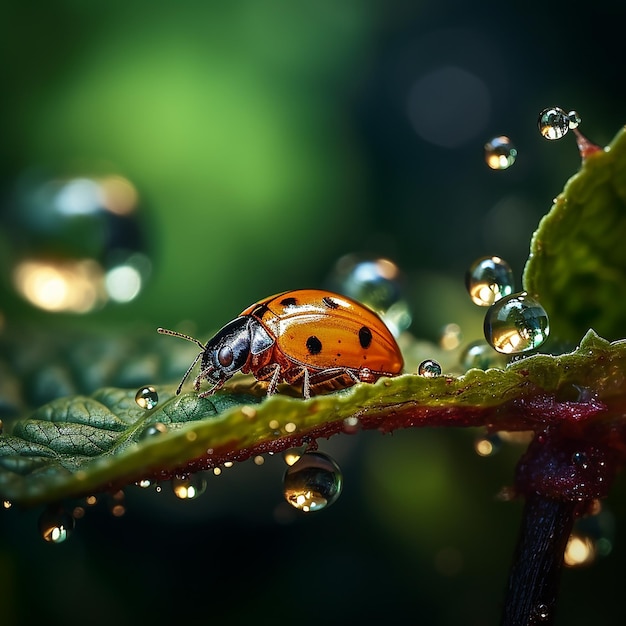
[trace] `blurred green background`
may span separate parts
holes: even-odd
[[[348,254],[391,258],[403,272],[403,296],[412,313],[412,335],[436,342],[447,323],[460,323],[464,342],[482,335],[482,312],[472,305],[463,285],[464,270],[478,255],[501,254],[520,277],[534,227],[580,162],[571,136],[550,144],[536,130],[538,111],[556,105],[581,113],[583,134],[604,146],[625,122],[623,8],[619,2],[589,5],[579,12],[569,5],[393,1],[133,2],[89,3],[61,0],[8,4],[0,20],[0,55],[3,90],[0,123],[0,320],[4,339],[16,337],[41,372],[61,351],[49,349],[45,357],[31,356],[35,348],[48,346],[47,335],[72,342],[76,331],[138,342],[148,354],[154,341],[175,353],[175,339],[151,336],[156,326],[173,327],[205,337],[257,299],[282,290],[329,285],[338,259]],[[79,618],[92,623],[252,623],[396,621],[430,624],[494,624],[497,620],[520,515],[520,504],[496,502],[494,495],[511,482],[520,447],[508,446],[485,460],[473,452],[474,433],[423,430],[384,437],[372,432],[321,443],[345,469],[345,492],[331,510],[308,517],[291,514],[280,501],[281,459],[236,467],[211,480],[202,499],[179,503],[171,493],[128,489],[125,516],[112,517],[106,497],[89,511],[68,543],[48,546],[37,537],[37,512],[4,511],[0,518],[1,624],[60,623]],[[566,570],[559,624],[620,623],[619,583],[624,582],[624,506],[619,485],[608,504],[612,552],[588,568]],[[53,279],[98,286],[86,303],[80,300],[72,313],[48,298],[46,308],[29,301],[29,278],[39,277],[54,265]],[[516,163],[504,172],[489,170],[482,148],[492,136],[508,134],[519,151]],[[12,374],[2,354],[5,381]],[[109,205],[96,205],[104,190]],[[118,362],[126,355],[116,342]]]

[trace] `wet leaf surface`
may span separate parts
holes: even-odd
[[[524,270],[524,289],[539,300],[548,313],[553,335],[562,341],[578,342],[590,327],[606,339],[617,339],[626,336],[626,194],[626,131],[622,129],[607,148],[588,155],[579,172],[568,181],[549,212],[541,221],[531,243],[531,254]]]
[[[380,381],[373,385],[361,384],[346,390],[304,400],[290,390],[266,399],[262,386],[240,378],[224,391],[209,398],[198,398],[195,392],[174,396],[174,387],[159,387],[159,405],[146,411],[135,403],[136,389],[103,388],[90,396],[75,396],[54,400],[33,412],[28,418],[16,422],[11,432],[0,436],[0,498],[27,505],[49,502],[115,488],[144,479],[161,480],[270,452],[277,452],[357,428],[390,431],[399,428],[422,426],[487,426],[494,430],[541,430],[552,424],[578,433],[587,429],[597,439],[606,441],[621,454],[626,449],[624,444],[626,393],[626,341],[610,343],[590,332],[575,352],[559,356],[537,355],[515,362],[505,369],[471,370],[462,376],[428,378],[409,374]]]

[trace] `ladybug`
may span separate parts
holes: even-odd
[[[191,336],[162,328],[156,329],[159,333],[180,337],[196,344],[202,349],[183,377],[176,393],[180,393],[183,384],[197,362],[201,363],[200,372],[194,381],[194,390],[199,391],[203,378],[214,385],[198,397],[210,396],[238,371],[253,374],[259,381],[268,381],[267,394],[272,395],[281,381],[291,384],[302,384],[303,397],[310,398],[312,390],[345,388],[358,382],[374,382],[382,376],[395,376],[403,369],[403,358],[394,337],[381,319],[370,309],[347,297],[322,290],[304,289],[284,292],[264,299],[248,307],[237,317],[226,325],[205,345]]]

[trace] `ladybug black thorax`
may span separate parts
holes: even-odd
[[[274,341],[259,321],[247,315],[239,317],[227,324],[212,338],[206,344],[201,359],[201,368],[207,378],[215,383],[226,380],[246,366],[249,360],[255,355],[265,350],[273,345]]]

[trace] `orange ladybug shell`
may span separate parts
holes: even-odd
[[[239,317],[250,316],[259,320],[275,339],[275,348],[289,361],[315,372],[345,368],[357,370],[367,368],[375,379],[383,375],[396,375],[402,371],[403,359],[394,337],[378,315],[363,305],[345,296],[322,290],[306,289],[286,292],[265,298],[244,310]]]

